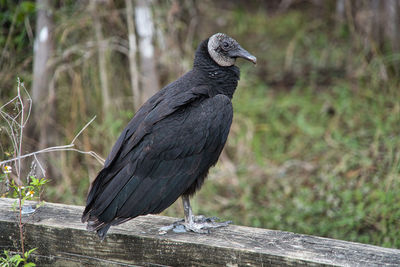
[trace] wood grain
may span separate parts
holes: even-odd
[[[149,215],[137,218],[120,226],[112,227],[104,241],[100,242],[97,236],[92,232],[86,231],[85,225],[80,222],[80,217],[84,207],[50,203],[46,203],[33,214],[24,217],[25,227],[25,243],[28,249],[36,247],[35,260],[38,266],[195,266],[400,266],[400,250],[385,248],[369,245],[279,231],[232,225],[228,227],[214,230],[211,234],[204,235],[191,233],[169,233],[165,235],[158,235],[158,229],[177,220],[176,218]],[[12,211],[11,207],[14,200],[2,198],[0,202],[0,250],[8,249],[16,252],[19,246],[16,219],[17,213]]]

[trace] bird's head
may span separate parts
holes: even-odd
[[[208,52],[211,57],[218,65],[223,66],[231,66],[235,64],[236,58],[243,58],[252,62],[256,65],[256,57],[252,55],[247,51],[241,47],[237,41],[225,34],[221,33],[216,33],[209,38],[208,43]]]

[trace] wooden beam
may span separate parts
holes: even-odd
[[[178,220],[174,218],[159,216],[142,216],[121,225],[111,228],[105,240],[101,242],[93,232],[86,231],[85,226],[79,221],[84,207],[59,204],[47,203],[33,214],[24,216],[25,228],[25,243],[27,249],[37,247],[35,254],[37,266],[86,266],[90,265],[109,266],[162,266],[166,265],[171,266],[400,266],[400,250],[385,248],[369,245],[279,231],[231,225],[225,228],[216,229],[210,234],[176,233],[159,234],[157,229]],[[19,244],[19,232],[16,221],[17,213],[12,210],[12,204],[16,200],[0,198],[0,250],[7,249],[17,252]]]

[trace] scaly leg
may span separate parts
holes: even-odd
[[[198,223],[199,218],[195,218],[192,211],[190,204],[189,196],[185,195],[182,196],[182,200],[184,211],[185,219],[185,223],[183,224],[186,230],[195,232],[200,233],[209,233],[209,229],[203,229],[205,225]]]

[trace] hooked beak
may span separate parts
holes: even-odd
[[[239,45],[237,49],[233,50],[230,51],[229,56],[234,58],[238,58],[239,57],[247,60],[252,62],[255,65],[257,60],[255,56],[251,55],[248,51],[244,49]]]

